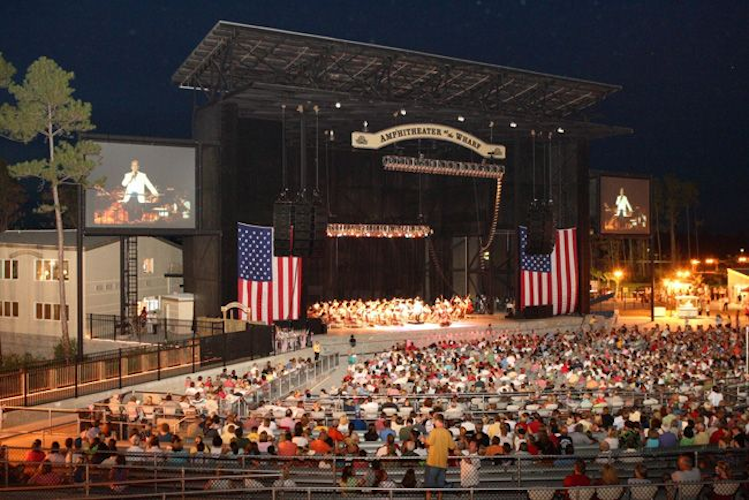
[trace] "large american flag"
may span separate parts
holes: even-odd
[[[554,315],[566,314],[574,312],[577,306],[578,285],[576,228],[556,229],[555,244],[552,253],[536,255],[526,253],[528,241],[528,231],[526,227],[519,227],[520,245],[520,309],[530,306],[552,305]]]
[[[273,228],[238,223],[238,301],[251,309],[251,320],[270,324],[276,320],[298,319],[300,312],[302,273],[302,259],[295,257],[273,257]]]

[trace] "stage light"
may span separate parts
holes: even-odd
[[[460,114],[457,118],[457,119],[459,122],[463,122],[465,121],[465,117],[461,115]]]
[[[385,170],[425,174],[449,175],[486,178],[502,179],[505,171],[504,166],[492,163],[479,163],[456,161],[433,159],[418,157],[407,157],[387,155],[382,158],[382,163]]]
[[[335,104],[335,106],[338,110],[339,109],[341,108],[341,104],[338,100]]]
[[[400,110],[400,114],[403,116],[404,116],[408,113],[407,112],[405,108],[401,108]]]
[[[517,126],[518,126],[516,122],[512,121],[509,124],[510,127],[513,128],[517,128]]]
[[[557,132],[560,134],[564,134],[565,132],[565,131],[562,127],[558,127]]]

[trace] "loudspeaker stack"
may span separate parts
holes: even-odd
[[[528,244],[526,250],[528,254],[550,254],[553,250],[554,244],[553,215],[551,202],[534,200],[530,206],[528,216]]]

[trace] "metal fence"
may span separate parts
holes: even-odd
[[[244,359],[253,359],[273,355],[272,332],[267,334],[271,336],[260,348],[256,338],[244,332],[223,332],[215,335],[201,336],[194,333],[187,339],[168,343],[137,347],[89,355],[82,361],[66,362],[48,362],[33,364],[16,371],[0,373],[0,404],[20,406],[36,405],[110,390],[189,373],[202,369]]]
[[[633,477],[635,466],[643,465],[654,482],[670,476],[676,469],[679,456],[687,453],[699,468],[710,477],[717,461],[726,461],[736,477],[742,477],[746,469],[747,459],[746,450],[726,450],[706,447],[701,448],[677,448],[672,451],[651,452],[646,450],[635,453],[602,456],[592,453],[557,456],[503,455],[490,457],[482,456],[456,456],[450,458],[446,475],[447,482],[456,486],[468,479],[490,488],[552,486],[561,485],[565,477],[572,473],[575,459],[583,459],[587,465],[587,475],[594,481],[600,478],[605,464],[614,466],[622,483]],[[390,479],[399,484],[412,470],[418,484],[424,484],[425,457],[298,456],[288,457],[264,454],[256,456],[226,454],[219,457],[208,455],[174,455],[165,450],[161,453],[123,453],[127,458],[126,463],[132,470],[133,479],[162,479],[199,476],[219,470],[226,474],[262,473],[270,477],[284,475],[302,487],[328,487],[340,484],[345,468],[350,466],[357,481],[367,480],[369,472],[377,468],[385,471]],[[21,465],[32,470],[39,464],[25,462],[26,449],[8,448],[4,451],[8,469]],[[461,460],[477,459],[481,466],[475,468],[475,476],[465,478],[461,469]],[[80,465],[93,469],[107,469],[107,464],[84,463]],[[9,481],[0,485],[13,486],[13,481]]]
[[[204,319],[189,321],[164,318],[149,318],[145,321],[124,319],[118,315],[88,314],[88,321],[89,334],[92,339],[101,339],[117,341],[134,341],[150,343],[164,343],[189,339],[194,334],[200,336],[218,335],[224,333],[224,323],[221,319],[213,320]]]
[[[240,468],[212,461],[188,466],[176,464],[170,465],[136,461],[132,458],[118,469],[128,471],[117,480],[113,478],[114,465],[85,463],[69,466],[59,465],[53,470],[66,484],[42,489],[28,484],[28,477],[36,472],[38,463],[17,464],[6,460],[0,462],[0,472],[4,479],[0,487],[0,498],[57,498],[78,497],[101,498],[116,495],[121,498],[164,498],[197,494],[208,495],[210,499],[225,494],[233,498],[339,498],[352,496],[362,498],[417,498],[425,495],[423,465],[414,466],[416,482],[403,486],[405,475],[386,463],[382,467],[386,474],[389,487],[374,487],[368,482],[366,469],[359,469],[353,476],[354,481],[344,481],[342,474],[344,461],[315,459],[315,464],[326,464],[325,468],[300,461],[294,462],[277,459],[275,464],[262,463]],[[448,470],[447,487],[441,490],[450,498],[522,499],[535,500],[591,500],[596,496],[598,500],[618,500],[624,498],[635,500],[651,500],[657,496],[671,500],[696,500],[702,494],[721,494],[721,498],[733,498],[741,492],[745,499],[749,486],[742,473],[732,480],[675,484],[665,475],[650,474],[652,483],[632,485],[623,474],[619,479],[619,484],[612,484],[568,489],[563,487],[564,477],[571,473],[571,467],[557,467],[555,474],[549,474],[547,469],[541,468],[536,475],[545,475],[544,479],[516,482],[512,474],[494,470],[483,464],[469,483],[452,465]],[[597,481],[596,471],[588,469],[588,474],[594,485]],[[321,471],[327,475],[322,482],[313,479]],[[645,491],[636,488],[647,487]]]

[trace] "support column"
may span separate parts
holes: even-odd
[[[577,144],[577,231],[578,257],[578,265],[579,313],[584,314],[590,314],[590,228],[589,185],[589,143],[585,140],[579,140]]]

